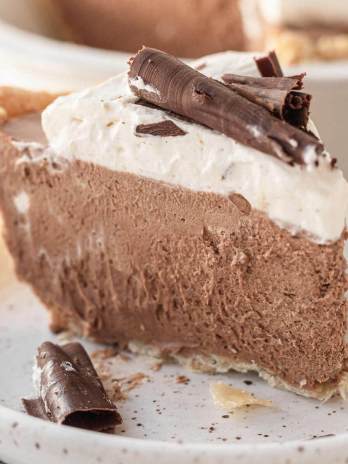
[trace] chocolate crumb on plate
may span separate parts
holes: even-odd
[[[253,384],[254,383],[250,380],[244,380],[243,382],[244,384],[249,386]]]
[[[40,397],[36,399],[23,399],[24,406],[28,414],[40,418],[61,424],[97,431],[107,431],[112,429],[123,421],[115,405],[110,401],[87,353],[80,343],[71,343],[61,346],[56,345],[50,342],[44,342],[38,349],[36,372]]]
[[[179,384],[183,384],[187,385],[189,384],[190,380],[187,376],[183,375],[178,375],[176,378],[176,383]]]

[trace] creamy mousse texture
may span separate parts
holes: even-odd
[[[294,63],[306,60],[327,60],[346,59],[348,55],[348,6],[346,2],[341,0],[336,0],[328,2],[324,0],[240,0],[245,35],[249,38],[250,46],[275,47],[283,62]]]
[[[280,385],[308,396],[326,398],[337,391],[344,393],[346,374],[346,347],[345,342],[347,306],[344,294],[347,288],[343,252],[348,192],[348,185],[328,154],[315,157],[313,148],[309,145],[304,165],[292,165],[201,125],[139,101],[131,91],[126,73],[92,89],[59,98],[43,112],[42,125],[48,144],[42,134],[31,141],[20,136],[26,125],[25,120],[12,120],[5,126],[0,145],[0,205],[5,221],[7,243],[14,258],[18,275],[30,284],[49,310],[54,330],[68,328],[101,342],[115,342],[173,357],[195,369],[224,372],[230,369],[257,371],[273,385]],[[220,81],[225,73],[258,76],[252,54],[225,53],[205,57],[192,64],[204,74]],[[139,127],[167,122],[176,135],[139,133]],[[248,128],[251,137],[259,137],[258,126]],[[137,79],[131,83],[143,89],[149,84]]]

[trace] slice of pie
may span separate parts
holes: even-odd
[[[0,143],[0,207],[4,217],[6,241],[14,259],[18,276],[32,287],[48,309],[54,330],[69,329],[100,342],[117,342],[135,349],[170,356],[192,368],[208,372],[256,371],[271,383],[307,396],[323,399],[345,389],[347,368],[347,342],[346,262],[343,253],[348,192],[348,184],[307,121],[310,96],[300,92],[303,76],[261,78],[252,54],[230,53],[208,56],[195,62],[192,68],[157,50],[143,49],[131,62],[129,76],[125,73],[91,89],[58,98],[42,114],[38,112],[11,118],[2,128]],[[15,103],[17,108],[25,96],[19,95]]]

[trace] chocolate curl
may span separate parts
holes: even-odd
[[[120,424],[122,420],[115,406],[109,399],[88,355],[80,343],[71,343],[60,347],[50,342],[45,342],[38,348],[37,365],[39,376],[40,398],[31,400],[24,399],[23,404],[28,414],[37,417],[61,424],[97,431],[106,431],[112,429],[115,425]]]
[[[255,62],[262,77],[282,77],[284,75],[275,51],[271,51],[268,55],[259,58],[255,58]]]
[[[173,57],[163,52],[149,48],[142,48],[130,62],[129,83],[131,89],[135,95],[157,106],[181,115],[206,126],[238,141],[243,144],[279,158],[291,164],[296,163],[301,165],[317,163],[319,155],[323,154],[324,148],[319,141],[309,134],[283,121],[278,119],[263,107],[250,101],[233,90],[229,89],[223,84],[207,77]]]
[[[288,77],[265,77],[261,78],[247,77],[231,74],[223,74],[222,79],[230,88],[249,100],[265,108],[277,117],[285,120],[296,127],[306,128],[308,123],[311,98],[310,94],[301,93],[294,90],[302,90],[305,73],[298,76]]]
[[[288,122],[294,126],[299,127],[306,130],[308,124],[310,112],[310,105],[312,98],[312,96],[308,94],[299,92],[292,92],[288,93],[283,108],[283,118]]]

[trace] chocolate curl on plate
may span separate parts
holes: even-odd
[[[223,84],[207,77],[172,56],[160,51],[149,48],[142,48],[130,62],[129,83],[131,89],[135,95],[163,109],[171,111],[226,135],[243,144],[279,158],[291,164],[317,164],[319,155],[323,153],[324,147],[316,138],[284,121],[278,119],[262,106],[252,102],[235,91],[230,89]]]
[[[255,62],[262,77],[283,77],[283,72],[277,56],[275,51],[271,51],[268,55],[259,58],[255,58]]]
[[[106,431],[112,429],[115,425],[120,424],[122,420],[115,406],[109,399],[88,355],[80,343],[70,343],[61,347],[50,342],[45,342],[38,348],[37,365],[37,377],[40,397],[36,399],[24,399],[23,404],[28,414],[37,417],[61,424],[97,431]]]
[[[303,88],[303,79],[306,74],[290,77],[249,77],[230,74],[223,74],[222,79],[230,88],[249,100],[265,108],[277,117],[285,120],[296,127],[306,128],[309,117],[309,110],[311,99],[311,95],[296,91]]]

